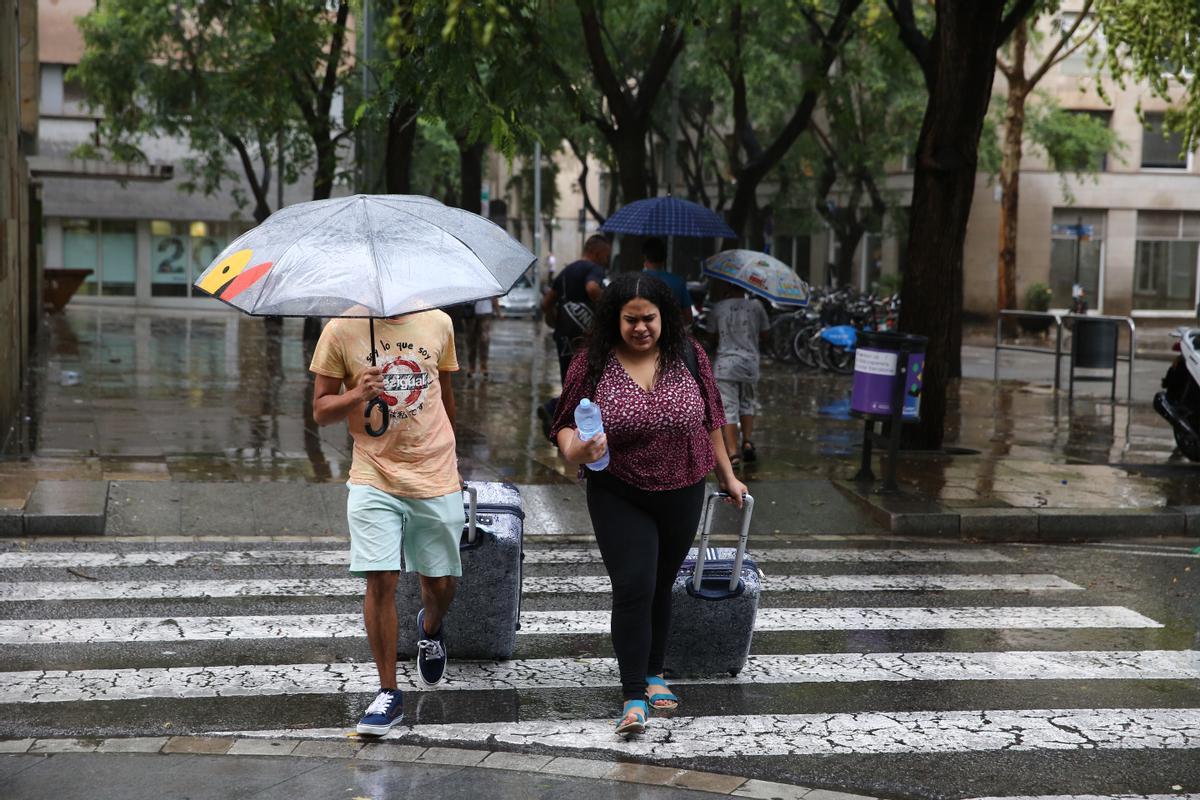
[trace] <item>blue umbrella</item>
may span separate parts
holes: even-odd
[[[640,236],[716,237],[736,238],[737,234],[713,211],[698,204],[669,196],[664,196],[636,201],[620,208],[601,227],[601,231]]]

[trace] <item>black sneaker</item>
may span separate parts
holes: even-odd
[[[381,689],[377,696],[367,709],[357,725],[357,733],[367,735],[382,736],[389,732],[394,725],[403,719],[403,706],[401,692],[397,690],[387,690]]]
[[[445,672],[447,661],[446,649],[442,641],[441,630],[435,638],[426,633],[423,622],[424,610],[420,609],[417,616],[418,634],[418,651],[417,658],[418,676],[423,685],[430,688],[441,682]]]

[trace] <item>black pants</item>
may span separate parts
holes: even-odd
[[[644,698],[647,676],[662,673],[671,615],[672,587],[678,571],[695,536],[704,498],[704,481],[678,490],[650,491],[638,489],[605,472],[588,472],[587,501],[596,537],[613,589],[611,629],[625,700]]]

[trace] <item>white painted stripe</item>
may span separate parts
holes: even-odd
[[[1200,651],[1055,652],[1013,652],[912,653],[771,655],[751,657],[737,678],[675,679],[672,684],[773,684],[881,681],[1060,680],[1200,680]],[[162,697],[193,698],[339,693],[368,690],[377,679],[374,664],[315,663],[282,665],[200,666],[166,668],[0,672],[0,704],[125,700]],[[503,663],[451,661],[441,690],[616,688],[620,683],[615,659],[518,659]],[[413,665],[401,662],[398,666],[399,687],[407,691],[420,690]]]
[[[428,725],[394,728],[386,738],[405,742],[487,748],[497,744],[518,749],[537,748],[601,751],[649,759],[735,758],[749,756],[880,754],[924,754],[997,751],[1007,752],[1188,749],[1200,748],[1200,709],[1113,709],[1071,709],[830,713],[816,714],[653,718],[645,734],[627,741],[613,734],[613,719],[524,720],[519,722]],[[221,732],[213,735],[273,738],[346,738],[346,728]]]
[[[361,614],[196,617],[87,618],[28,620],[0,620],[0,644],[68,644],[106,642],[194,641],[260,639],[363,638]],[[929,607],[867,608],[759,608],[755,631],[1014,629],[1158,628],[1160,623],[1120,606],[1072,606],[1068,607]],[[592,635],[609,633],[609,611],[523,611],[519,635]]]
[[[1157,794],[1153,795],[1121,794],[1097,795],[1092,794],[1088,795],[1058,795],[1036,796],[1014,796],[975,798],[971,800],[1200,800],[1200,794]]]
[[[363,594],[366,582],[357,578],[277,578],[273,579],[146,581],[83,581],[61,582],[20,581],[0,584],[0,601],[18,602],[45,601],[168,599],[259,597],[357,597]],[[1034,591],[1079,590],[1083,588],[1055,576],[1054,575],[826,575],[782,575],[765,579],[763,588],[768,591],[828,592],[883,591]],[[594,594],[610,592],[611,586],[608,576],[536,576],[523,578],[522,590],[525,594]]]
[[[60,552],[0,552],[0,569],[39,568],[64,568],[258,566],[347,566],[348,549],[335,550],[172,551],[118,553],[86,551]],[[752,551],[759,563],[966,563],[1011,562],[1011,558],[991,550],[966,549],[882,549],[787,548]],[[526,564],[600,564],[599,550],[576,548],[548,549],[535,548],[526,550]]]
[[[1144,549],[1135,549],[1127,547],[1117,547],[1106,544],[1096,544],[1088,548],[1096,551],[1126,555],[1173,558],[1200,559],[1200,553],[1184,551],[1172,551]],[[1038,547],[1058,549],[1075,549],[1078,553],[1080,545],[1030,544],[1026,547]]]

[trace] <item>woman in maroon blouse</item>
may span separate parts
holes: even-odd
[[[706,475],[715,468],[718,482],[740,508],[746,488],[735,476],[720,435],[725,416],[707,355],[688,335],[670,288],[660,280],[637,272],[618,276],[602,295],[585,346],[576,353],[566,376],[551,435],[567,462],[584,466],[610,451],[610,463],[605,471],[587,471],[587,502],[599,548],[613,587],[612,638],[620,669],[625,706],[616,732],[627,735],[643,732],[650,705],[661,711],[675,710],[679,701],[663,681],[663,664],[670,621],[672,585],[696,533],[704,497]],[[601,408],[605,432],[585,442],[577,436],[573,416],[577,404],[587,396]]]

